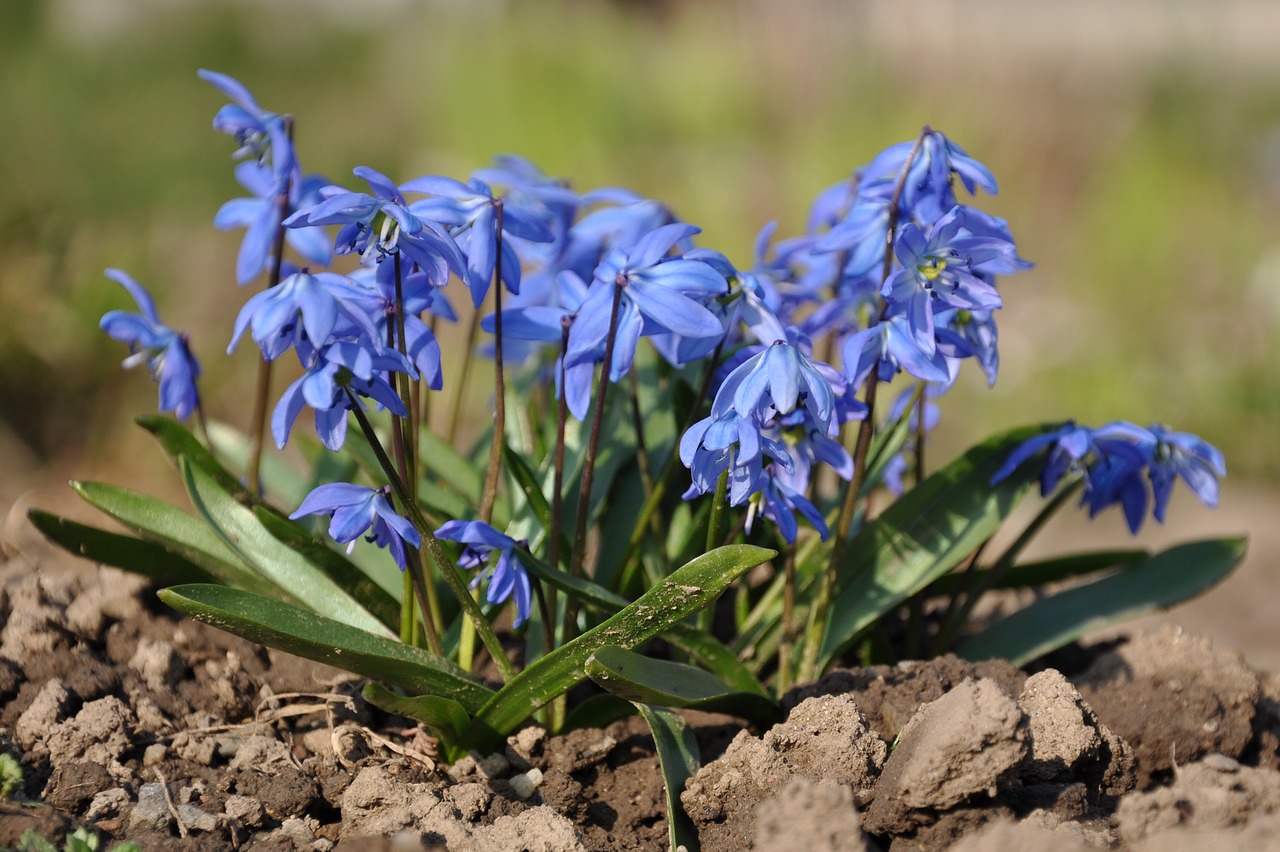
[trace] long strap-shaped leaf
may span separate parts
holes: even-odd
[[[590,656],[605,646],[633,648],[662,632],[670,626],[713,602],[735,578],[776,555],[776,551],[749,545],[729,545],[702,555],[674,572],[631,604],[599,625],[540,659],[511,680],[478,713],[469,738],[471,745],[482,750],[499,742],[535,710],[586,678],[585,664]]]
[[[209,573],[192,562],[157,543],[88,526],[39,509],[33,509],[28,512],[29,521],[51,542],[82,558],[141,574],[166,583],[208,582],[214,579]]]
[[[697,852],[700,848],[697,830],[682,807],[680,795],[688,779],[697,772],[701,764],[700,752],[696,740],[683,717],[665,708],[636,703],[636,707],[648,725],[653,736],[663,776],[668,818],[670,852],[686,851]]]
[[[181,456],[179,466],[184,483],[194,506],[226,544],[261,575],[282,589],[300,603],[321,615],[388,638],[393,635],[382,622],[302,555],[273,536],[253,512],[220,487],[211,475]]]
[[[863,529],[847,545],[848,556],[840,569],[840,591],[832,606],[820,649],[819,663],[823,669],[858,632],[957,565],[966,556],[990,537],[1026,494],[1037,473],[1033,464],[1024,465],[995,487],[989,481],[1016,446],[1047,428],[1039,425],[1011,430],[977,445],[924,480]]]
[[[716,676],[697,668],[679,663],[654,659],[617,647],[607,646],[595,652],[587,661],[586,670],[589,677],[606,691],[633,702],[682,709],[692,709],[729,714],[766,726],[782,721],[781,709],[774,701],[758,693],[738,691]]]
[[[464,710],[474,715],[495,693],[466,676],[455,665],[426,651],[335,621],[304,609],[247,592],[216,585],[192,584],[160,590],[159,599],[186,615],[255,642],[400,687],[415,694],[430,694],[457,701]]]
[[[1094,630],[1156,612],[1199,594],[1223,579],[1244,556],[1247,541],[1239,537],[1191,542],[1165,550],[1131,569],[1078,586],[1038,601],[997,622],[959,648],[958,654],[967,659],[1005,658],[1021,666]]]
[[[278,598],[290,597],[287,592],[276,587],[255,572],[203,521],[164,501],[123,488],[103,483],[72,481],[71,486],[83,499],[146,539],[193,563],[223,583]]]

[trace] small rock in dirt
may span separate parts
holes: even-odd
[[[160,733],[171,729],[171,724],[168,718],[164,713],[148,695],[130,693],[129,697],[137,718],[140,729],[146,731]]]
[[[541,757],[544,751],[547,734],[546,729],[536,726],[527,726],[508,738],[505,754],[513,767],[520,771],[527,771],[537,759]]]
[[[99,793],[113,787],[115,783],[105,767],[97,763],[77,761],[57,765],[45,787],[42,797],[48,803],[69,813],[78,813]]]
[[[581,835],[571,821],[551,808],[544,805],[528,809],[516,815],[499,817],[491,826],[477,828],[468,844],[459,844],[456,848],[459,852],[506,852],[510,850],[523,850],[527,852],[586,852]],[[448,848],[453,852],[454,847],[451,843]]]
[[[1081,693],[1101,720],[1134,748],[1139,788],[1149,786],[1152,776],[1215,751],[1238,759],[1253,738],[1253,721],[1260,694],[1259,676],[1247,667],[1238,652],[1216,651],[1208,639],[1171,626],[1152,633],[1139,633],[1114,650],[1100,656],[1076,681]]]
[[[949,809],[981,794],[994,796],[1030,751],[1025,717],[1018,705],[993,681],[985,679],[961,683],[936,701],[922,706],[903,729],[897,746],[886,763],[873,802],[864,817],[864,827],[872,834],[905,834],[931,821],[935,812]]]
[[[186,673],[187,667],[173,646],[168,642],[144,637],[139,640],[137,650],[127,665],[142,676],[148,688],[155,692],[161,692],[172,688]]]
[[[155,743],[146,747],[143,756],[143,767],[151,767],[162,764],[166,759],[168,755],[168,747],[161,743]]]
[[[1031,752],[1019,773],[1027,783],[1084,780],[1095,797],[1099,794],[1116,796],[1132,788],[1134,781],[1132,750],[1100,721],[1072,684],[1059,671],[1048,669],[1028,678],[1018,702],[1028,719]]]
[[[188,831],[197,832],[216,832],[222,824],[218,817],[190,804],[182,804],[176,806],[179,818]]]
[[[138,799],[129,815],[126,825],[129,834],[149,832],[168,832],[172,817],[161,783],[145,783],[139,788]]]
[[[1242,766],[1235,771],[1224,772],[1219,768],[1201,762],[1179,767],[1172,785],[1122,797],[1116,813],[1121,838],[1130,843],[1157,832],[1177,827],[1200,829],[1215,829],[1241,825],[1257,817],[1280,812],[1280,771]]]
[[[74,718],[60,723],[53,728],[46,742],[52,764],[82,760],[105,765],[114,772],[119,765],[117,761],[130,746],[134,720],[132,711],[117,698],[108,696],[84,705]]]
[[[228,796],[224,806],[224,813],[230,819],[234,820],[244,827],[249,829],[256,828],[262,825],[266,817],[266,812],[261,802],[251,797],[238,795]]]
[[[722,849],[747,848],[755,836],[755,805],[773,795],[780,784],[796,774],[849,787],[855,795],[872,786],[885,760],[887,747],[870,727],[850,695],[822,695],[806,700],[794,708],[786,721],[774,727],[759,739],[742,730],[734,739],[722,757],[701,768],[688,782],[680,798],[699,831],[705,845]]]
[[[10,588],[10,607],[8,616],[0,633],[0,656],[12,660],[25,668],[29,657],[67,649],[71,641],[65,629],[65,608],[74,597],[69,584],[75,581],[69,576],[33,573],[24,577]]]
[[[217,747],[217,742],[212,736],[182,732],[173,737],[172,744],[174,752],[181,758],[203,766],[210,766],[213,762]]]
[[[322,852],[333,848],[334,844],[329,840],[322,838],[317,838],[316,831],[319,827],[319,822],[312,817],[292,817],[283,821],[279,829],[272,835],[277,837],[286,838],[294,843],[295,848],[316,850]]]
[[[14,735],[15,739],[25,750],[30,751],[51,732],[54,726],[65,718],[70,706],[70,696],[60,680],[55,678],[46,682],[28,708],[19,718],[15,726]]]
[[[272,737],[253,735],[237,741],[235,749],[229,763],[230,769],[251,769],[270,774],[284,767],[292,767],[293,763],[289,747],[279,740]]]
[[[84,814],[83,819],[89,823],[96,823],[102,820],[117,817],[131,801],[128,792],[122,788],[114,788],[100,792],[94,796]]]
[[[476,772],[476,761],[471,755],[465,755],[447,768],[447,774],[456,781],[472,775]]]
[[[462,818],[469,821],[476,821],[487,809],[492,798],[492,794],[486,785],[472,782],[457,784],[444,790],[445,798],[452,804]]]
[[[512,793],[521,800],[526,800],[531,797],[543,780],[543,773],[538,768],[532,768],[526,772],[514,775],[508,780]]]
[[[100,640],[107,624],[107,619],[102,610],[100,586],[94,585],[87,588],[73,600],[66,610],[65,615],[67,627],[82,638],[92,641]]]
[[[870,852],[875,848],[862,833],[860,821],[854,802],[852,789],[845,785],[813,781],[801,776],[795,776],[785,783],[774,796],[761,802],[756,810],[755,852],[794,852],[799,849],[808,852]]]
[[[473,756],[476,760],[476,767],[479,774],[487,780],[493,780],[505,777],[510,769],[510,765],[504,755],[495,753],[485,757]]]
[[[263,802],[269,814],[277,819],[304,814],[310,811],[321,798],[319,784],[314,776],[291,766],[279,766],[269,774],[252,769],[242,769],[235,775],[237,792],[256,798]]]

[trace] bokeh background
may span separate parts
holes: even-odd
[[[213,231],[212,214],[239,191],[231,176],[230,141],[209,128],[222,96],[194,76],[202,66],[242,79],[267,108],[294,114],[303,166],[345,183],[354,165],[370,165],[401,181],[427,172],[464,176],[499,152],[520,152],[581,188],[621,184],[662,200],[704,230],[703,242],[746,264],[757,229],[776,218],[784,235],[799,232],[813,195],[926,123],[945,131],[996,172],[1002,194],[977,203],[1008,220],[1034,270],[1004,282],[1001,382],[990,391],[975,370],[944,400],[938,459],[1007,424],[1052,419],[1159,421],[1203,435],[1226,452],[1230,473],[1218,513],[1181,502],[1152,542],[1217,531],[1248,531],[1255,542],[1241,575],[1182,613],[1182,620],[1242,646],[1256,664],[1280,668],[1271,590],[1277,578],[1280,388],[1280,53],[1280,5],[1266,0],[873,0],[712,0],[708,2],[305,0],[1,0],[0,27],[0,498],[9,551],[30,546],[21,513],[32,502],[91,518],[65,499],[66,477],[113,479],[158,494],[178,493],[159,456],[129,418],[155,406],[155,388],[140,374],[119,371],[122,348],[96,330],[102,312],[133,306],[101,269],[120,266],[152,288],[168,323],[189,330],[205,369],[204,395],[212,417],[244,424],[253,352],[223,356],[231,322],[248,292],[237,291],[232,274],[239,234]],[[1043,546],[1108,544],[1126,539],[1119,516],[1068,525]]]

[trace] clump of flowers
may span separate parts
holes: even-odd
[[[988,168],[935,128],[892,146],[816,197],[804,233],[779,241],[768,224],[744,265],[695,242],[701,231],[662,203],[619,188],[582,191],[511,155],[463,180],[429,175],[398,182],[367,166],[354,169],[367,192],[302,174],[290,117],[263,110],[245,88],[224,74],[200,73],[230,99],[213,123],[238,141],[236,178],[251,194],[220,209],[214,224],[246,231],[228,278],[265,286],[246,300],[230,334],[230,353],[248,333],[262,355],[246,436],[215,428],[208,451],[179,427],[147,421],[177,461],[198,512],[235,556],[216,555],[85,487],[82,494],[191,567],[187,579],[216,580],[231,589],[186,583],[161,593],[172,606],[246,636],[371,676],[370,700],[422,720],[450,750],[490,746],[535,712],[555,729],[566,724],[568,689],[590,678],[619,700],[695,707],[708,696],[773,696],[840,660],[950,652],[1024,661],[1086,628],[1043,637],[1038,626],[965,625],[982,592],[1027,576],[1092,584],[1100,594],[1136,572],[1184,572],[1201,589],[1232,568],[1242,552],[1240,541],[1211,542],[1193,564],[1177,549],[1153,557],[1109,554],[1027,571],[1018,558],[1030,537],[1075,492],[1092,515],[1117,504],[1135,534],[1149,513],[1162,522],[1177,478],[1212,507],[1226,469],[1221,453],[1200,438],[1160,426],[1049,424],[1005,431],[930,473],[924,456],[945,395],[971,361],[990,385],[999,375],[997,320],[1004,278],[1029,268],[1006,222],[975,207],[975,193],[998,191]],[[142,313],[108,313],[102,325],[160,380],[161,407],[183,420],[199,409],[198,370],[186,338],[161,324],[145,290],[114,269]],[[669,692],[644,664],[612,668],[621,654],[640,655],[654,638],[705,686],[699,700]],[[462,438],[458,420],[473,363],[490,356],[495,405],[472,441]],[[301,441],[314,464],[309,494],[260,464],[267,425],[278,447]],[[988,543],[1037,483],[1045,504],[1005,553],[988,554]],[[295,617],[307,577],[350,598],[317,622]],[[271,390],[271,366],[292,351],[304,374],[276,396]],[[901,646],[865,641],[877,625],[916,624]],[[444,350],[437,329],[467,316],[466,349]],[[288,582],[250,542],[287,545]],[[316,542],[309,516],[330,515],[328,535],[357,560]],[[506,685],[493,691],[473,676],[486,652]],[[520,668],[499,639],[497,623],[525,638]],[[429,431],[427,412],[438,403],[453,414],[446,435]],[[293,426],[310,408],[321,450]],[[710,617],[718,595],[732,587],[722,618]],[[354,553],[361,539],[392,554]],[[1049,595],[1027,621],[1058,605]],[[880,399],[891,382],[898,398],[888,407]]]

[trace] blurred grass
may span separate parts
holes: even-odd
[[[76,455],[110,457],[132,412],[154,408],[154,389],[142,376],[119,372],[120,347],[96,331],[99,315],[129,301],[100,271],[118,265],[154,289],[166,320],[190,331],[206,370],[205,394],[215,417],[240,423],[252,353],[221,354],[242,299],[231,278],[239,234],[217,234],[208,224],[222,201],[239,193],[231,177],[230,142],[208,126],[222,97],[194,77],[198,66],[219,69],[245,81],[266,107],[293,113],[304,166],[342,182],[362,163],[404,180],[422,173],[465,175],[500,151],[520,152],[581,188],[622,184],[665,201],[705,231],[703,242],[746,264],[758,227],[777,217],[784,235],[800,230],[811,196],[927,122],[945,131],[996,171],[1003,193],[977,203],[1008,219],[1035,271],[1005,281],[1001,382],[989,392],[974,371],[944,403],[944,453],[1014,421],[1073,417],[1092,424],[1119,417],[1197,431],[1226,451],[1233,476],[1280,479],[1275,439],[1280,383],[1274,344],[1280,275],[1259,264],[1280,238],[1280,185],[1262,178],[1266,140],[1280,128],[1280,86],[1274,65],[1249,70],[1172,54],[1087,74],[1028,49],[902,51],[878,42],[853,11],[834,16],[828,4],[620,4],[573,2],[387,5],[369,8],[364,21],[337,23],[296,4],[107,4],[119,17],[84,18],[85,4],[6,0],[0,7],[0,381],[0,427],[38,464]]]

